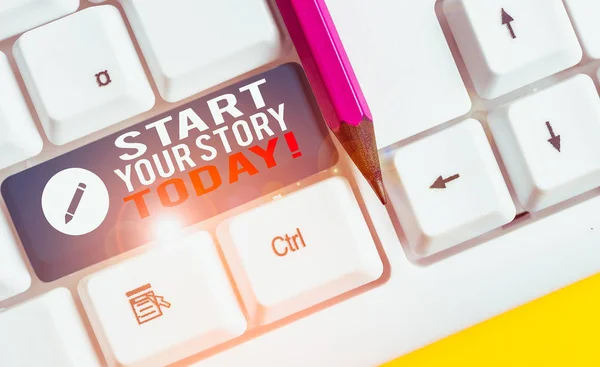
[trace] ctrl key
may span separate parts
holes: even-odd
[[[246,329],[246,323],[212,238],[208,233],[200,231],[190,235],[177,243],[169,244],[110,267],[83,280],[79,287],[83,302],[102,349],[110,366],[145,367],[164,366],[227,341],[244,333]]]
[[[244,302],[254,324],[268,324],[379,279],[383,272],[382,262],[370,232],[349,184],[344,178],[335,177],[320,182],[282,198],[277,199],[233,218],[218,228],[218,236]]]

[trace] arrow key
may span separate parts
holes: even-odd
[[[482,97],[488,99],[496,98],[575,65],[581,60],[582,51],[562,0],[445,0],[443,4],[444,13],[477,92]]]
[[[460,178],[460,174],[456,174],[447,178],[445,178],[441,176],[438,177],[434,183],[430,188],[433,189],[444,189],[446,188],[446,184],[459,178]]]
[[[392,203],[408,241],[415,254],[425,257],[459,244],[506,224],[514,218],[516,211],[513,203],[481,124],[472,118],[441,132],[401,148],[395,154],[393,161],[393,173],[384,175],[391,180],[387,186]]]
[[[491,129],[521,205],[530,212],[538,211],[600,186],[600,100],[591,77],[584,75],[578,75],[537,93],[523,98],[511,104],[504,105],[489,115]]]

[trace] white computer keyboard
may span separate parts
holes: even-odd
[[[600,94],[600,24],[595,20],[600,4],[586,0],[327,0],[372,110],[390,204],[384,208],[326,131],[273,1],[261,0],[130,0],[112,1],[60,0],[0,1],[0,181],[3,185],[0,218],[0,367],[193,366],[375,366],[600,271]]]

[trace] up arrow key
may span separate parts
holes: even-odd
[[[514,39],[516,39],[516,35],[514,31],[511,23],[514,21],[514,18],[510,15],[502,8],[501,17],[502,15],[502,24],[507,26],[511,36]]]

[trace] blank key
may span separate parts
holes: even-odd
[[[600,2],[587,0],[565,0],[565,4],[569,12],[575,28],[578,32],[579,38],[584,50],[589,57],[597,59],[600,59],[600,22],[598,22],[598,17],[600,13]]]
[[[307,308],[378,279],[382,274],[383,266],[369,230],[348,182],[344,178],[334,177],[235,217],[230,223],[223,224],[217,232],[249,312],[255,323],[266,324]]]
[[[79,7],[80,0],[4,0],[0,2],[0,40],[1,40],[55,19],[73,12]]]
[[[454,61],[435,11],[436,0],[327,0],[327,4],[356,73],[376,120],[375,129],[378,147],[383,148],[466,113],[472,108],[469,96]]]
[[[102,348],[111,366],[144,367],[164,366],[217,345],[242,334],[246,328],[246,323],[220,258],[210,235],[205,232],[197,232],[185,238],[168,244],[164,247],[123,262],[85,279],[80,286],[85,308],[92,322],[95,332],[99,335]]]
[[[0,170],[11,165],[34,156],[41,152],[43,144],[40,136],[36,128],[16,80],[10,68],[8,60],[4,54],[0,52]]]
[[[0,366],[7,367],[100,367],[101,365],[96,355],[70,292],[65,288],[57,288],[36,298],[0,313]]]
[[[121,0],[134,31],[152,71],[153,76],[163,98],[170,102],[175,102],[197,93],[275,60],[280,54],[280,34],[266,0],[227,0],[209,1],[187,0]]]
[[[48,138],[54,144],[61,145],[97,131],[150,109],[154,103],[154,96],[120,14],[116,8],[111,6],[99,6],[84,10],[26,33],[19,38],[14,47],[16,60]]]
[[[24,291],[29,288],[31,281],[28,271],[19,252],[16,239],[11,232],[9,224],[2,211],[0,209],[0,301],[6,299]]]

